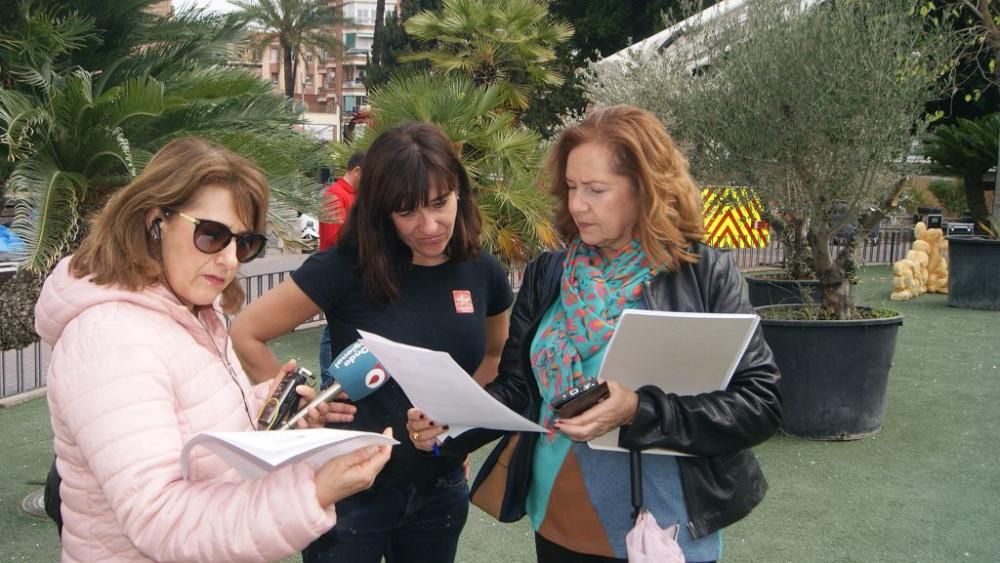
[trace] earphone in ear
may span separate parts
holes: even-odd
[[[161,228],[162,218],[155,219],[150,228],[150,235],[153,241],[158,241],[161,239]]]

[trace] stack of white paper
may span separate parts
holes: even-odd
[[[520,416],[498,401],[488,393],[446,353],[398,343],[371,333],[359,331],[366,347],[372,352],[393,378],[402,388],[414,406],[438,423],[451,426],[449,432],[442,436],[455,436],[470,428],[483,428],[512,431],[546,432],[545,428]]]

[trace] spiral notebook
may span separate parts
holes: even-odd
[[[599,378],[616,380],[633,390],[645,385],[655,385],[667,393],[682,395],[694,395],[726,388],[756,329],[759,319],[758,315],[672,312],[627,309],[622,313],[601,365]],[[618,447],[618,431],[616,430],[589,442],[591,448],[604,450],[627,451]],[[643,452],[673,455],[685,455],[678,452],[659,449],[650,449]]]

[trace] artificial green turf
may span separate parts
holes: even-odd
[[[996,407],[1000,394],[1000,313],[948,308],[946,295],[925,295],[909,302],[890,302],[891,268],[881,267],[863,269],[858,295],[862,304],[896,309],[904,314],[889,382],[887,411],[883,429],[877,436],[854,442],[812,442],[779,436],[756,449],[771,486],[767,499],[751,516],[731,528],[726,535],[726,559],[734,561],[1000,561],[1000,536],[995,529],[1000,520],[1000,485],[997,463],[1000,450],[1000,412]]]
[[[763,504],[744,520],[725,531],[725,561],[794,562],[943,561],[1000,562],[1000,469],[1000,408],[1000,313],[948,308],[944,295],[927,295],[906,303],[889,302],[891,269],[885,267],[862,269],[859,291],[863,304],[897,309],[905,315],[890,379],[885,427],[876,437],[846,443],[812,442],[779,436],[756,448],[771,487]],[[43,479],[51,458],[50,434],[44,401],[39,400],[0,412],[0,442],[4,471],[0,472],[0,560],[53,561],[59,558],[52,525],[20,513],[19,500]],[[533,539],[527,522],[500,525],[473,507],[459,547],[459,562],[533,561]],[[279,358],[298,357],[306,367],[315,368],[320,331],[312,328],[285,337],[273,345]],[[473,456],[476,467],[486,455],[485,450]]]
[[[37,399],[12,408],[0,409],[0,482],[0,561],[58,562],[60,552],[55,525],[50,520],[31,516],[21,510],[21,501],[29,492],[42,486],[52,461],[52,434],[49,422],[47,405],[45,399]]]

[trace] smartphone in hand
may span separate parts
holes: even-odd
[[[560,418],[571,418],[583,412],[609,396],[610,392],[606,382],[598,382],[595,378],[584,382],[553,398],[550,404]]]
[[[301,398],[295,390],[297,386],[306,384],[313,374],[306,368],[299,367],[295,370],[286,374],[269,399],[263,405],[258,415],[258,430],[273,430],[278,428],[296,412]]]

